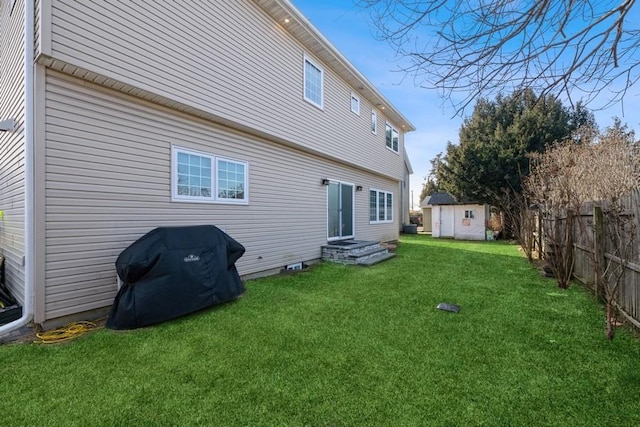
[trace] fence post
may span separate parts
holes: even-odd
[[[575,216],[574,210],[567,210],[566,227],[566,240],[565,244],[567,245],[566,250],[566,261],[567,283],[569,282],[573,274],[574,258],[574,222]]]
[[[594,224],[594,289],[596,298],[600,298],[603,294],[604,285],[603,282],[603,276],[605,264],[605,246],[604,219],[602,209],[600,206],[596,205],[593,212]]]

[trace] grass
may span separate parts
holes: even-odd
[[[472,243],[434,240],[424,236],[405,236],[395,259],[369,268],[324,264],[300,274],[274,277],[248,282],[246,296],[238,301],[160,325],[128,332],[98,331],[61,346],[7,345],[0,347],[0,423],[4,425],[99,426],[163,425],[331,426],[504,425],[640,425],[640,341],[627,330],[619,330],[613,343],[605,340],[602,308],[577,285],[563,292],[533,269],[513,246],[497,242]],[[435,310],[438,302],[458,303],[462,308],[459,315]]]

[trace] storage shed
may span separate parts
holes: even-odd
[[[440,238],[452,238],[462,240],[486,240],[486,222],[489,216],[489,205],[468,201],[458,202],[456,198],[447,193],[439,192],[429,196],[420,204],[423,211],[424,227],[424,232],[431,232],[433,237]],[[431,219],[430,223],[427,218]]]

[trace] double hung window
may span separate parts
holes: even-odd
[[[324,90],[323,88],[324,72],[322,68],[305,56],[304,59],[304,99],[309,102],[322,109],[323,107],[323,96]]]
[[[386,125],[386,131],[385,135],[386,143],[387,148],[388,148],[397,153],[398,153],[399,149],[399,132],[388,123]]]

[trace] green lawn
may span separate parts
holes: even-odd
[[[605,341],[602,308],[578,285],[561,292],[552,280],[542,278],[511,245],[495,242],[471,243],[435,240],[424,236],[404,236],[395,259],[369,268],[324,264],[302,273],[250,281],[246,296],[236,302],[150,328],[126,332],[101,330],[64,345],[0,345],[0,424],[8,426],[146,426],[161,425],[262,426],[343,426],[498,425],[621,426],[640,425],[640,340],[625,330],[619,330],[613,342]],[[436,304],[443,301],[462,305],[459,315],[435,310]]]

